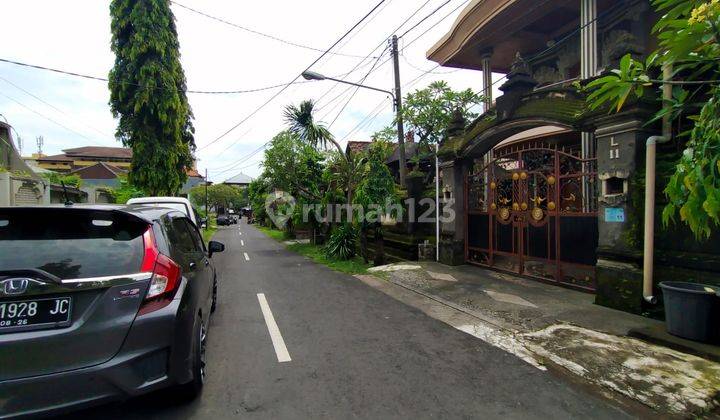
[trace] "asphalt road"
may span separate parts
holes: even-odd
[[[226,243],[226,252],[213,257],[221,276],[219,307],[211,321],[208,355],[208,378],[202,397],[190,403],[178,402],[172,392],[163,392],[74,414],[73,418],[86,417],[154,419],[301,418],[624,418],[627,414],[548,372],[537,370],[516,357],[434,319],[364,284],[353,277],[332,271],[289,251],[251,226],[242,223],[220,229],[214,239]],[[274,345],[257,295],[263,293],[288,353],[283,353],[279,339]]]

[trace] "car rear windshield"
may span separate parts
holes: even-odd
[[[45,208],[31,209],[14,209],[0,209],[0,271],[11,270],[39,269],[64,279],[110,276],[134,273],[139,271],[144,254],[143,235],[149,224],[123,212],[71,209],[49,209]]]

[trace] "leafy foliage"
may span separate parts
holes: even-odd
[[[272,188],[288,192],[297,198],[304,197],[315,199],[320,199],[320,189],[323,155],[310,144],[302,140],[298,134],[289,130],[285,130],[277,134],[272,140],[269,147],[265,152],[263,177],[271,184]]]
[[[483,99],[482,95],[474,92],[470,89],[459,91],[453,91],[445,81],[435,81],[426,88],[418,90],[405,96],[403,106],[403,119],[409,131],[413,131],[421,143],[439,143],[442,139],[447,128],[452,120],[454,111],[460,109],[467,121],[475,119],[478,114],[471,111],[472,106],[480,104]]]
[[[342,149],[336,141],[333,136],[325,125],[315,120],[313,115],[315,104],[310,99],[302,102],[297,106],[293,104],[286,106],[284,113],[285,119],[290,128],[290,131],[300,136],[303,141],[315,148],[321,147],[326,148],[328,142],[332,143],[341,153]]]
[[[393,176],[385,162],[392,149],[392,145],[386,142],[378,141],[374,141],[369,148],[368,155],[366,161],[367,163],[361,180],[358,186],[354,202],[361,205],[366,209],[376,206],[376,211],[382,214],[387,214],[390,210],[391,205],[399,203],[399,197],[394,180]]]
[[[270,184],[264,175],[261,176],[253,180],[248,187],[247,194],[248,192],[248,197],[253,213],[254,219],[264,222],[267,216],[265,209],[265,203],[267,195],[270,191]]]
[[[680,160],[665,189],[669,202],[663,212],[663,222],[668,225],[679,213],[681,221],[687,224],[697,238],[709,238],[713,228],[719,227],[720,197],[720,127],[718,120],[720,113],[720,89],[719,85],[720,73],[720,0],[653,0],[653,5],[661,16],[653,30],[659,41],[659,48],[642,63],[628,55],[622,58],[619,69],[613,69],[611,73],[588,84],[587,88],[592,92],[588,98],[591,108],[598,108],[609,104],[615,112],[620,110],[629,98],[644,96],[651,87],[656,96],[661,97],[662,82],[651,78],[666,66],[672,66],[673,90],[671,99],[665,103],[664,109],[657,113],[654,120],[667,116],[672,120],[680,120],[686,118],[694,123]]]
[[[355,227],[349,223],[343,223],[336,228],[332,233],[325,247],[325,252],[328,258],[336,258],[342,260],[347,260],[354,257],[356,252],[356,247],[357,233]]]
[[[111,189],[110,192],[114,199],[115,203],[121,204],[125,204],[129,199],[133,198],[137,198],[145,196],[144,192],[140,189],[133,185],[129,182],[128,177],[124,175],[119,177],[119,187]]]
[[[210,208],[216,208],[220,206],[228,208],[237,208],[243,206],[245,202],[243,190],[235,186],[224,184],[214,184],[207,187],[208,203]],[[197,207],[205,207],[205,185],[199,185],[192,188],[189,193],[190,201]]]
[[[82,186],[82,179],[77,175],[72,175],[62,174],[54,172],[47,172],[40,175],[48,181],[53,184],[59,185],[64,184],[64,185],[79,188]]]
[[[133,158],[129,178],[132,184],[152,195],[173,195],[181,188],[186,179],[186,169],[192,166],[192,152],[194,148],[192,113],[185,94],[186,88],[185,76],[180,63],[179,42],[169,0],[112,0],[110,6],[112,38],[111,47],[116,56],[114,66],[109,75],[110,105],[114,117],[119,119],[116,135],[124,145],[133,148]]]

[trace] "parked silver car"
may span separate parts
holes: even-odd
[[[120,399],[169,386],[178,386],[179,393],[190,399],[201,391],[205,378],[205,347],[210,315],[217,303],[217,274],[211,262],[213,253],[225,250],[222,244],[211,241],[207,249],[195,225],[182,213],[168,208],[133,206],[98,206],[94,207],[52,207],[0,208],[0,417],[63,411],[112,399]]]

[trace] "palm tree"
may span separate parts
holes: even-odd
[[[327,148],[328,141],[336,147],[337,153],[333,156],[331,165],[334,179],[346,190],[348,204],[352,204],[353,191],[360,178],[360,171],[364,163],[363,159],[349,150],[347,155],[330,131],[323,123],[315,121],[313,113],[315,104],[312,100],[305,100],[298,105],[290,104],[285,109],[284,115],[290,130],[295,133],[304,141],[316,148]]]
[[[305,100],[297,106],[293,104],[286,106],[284,113],[285,120],[289,125],[290,130],[299,135],[301,139],[316,148],[320,147],[325,148],[330,141],[337,149],[340,153],[344,153],[341,147],[329,130],[322,122],[316,122],[313,115],[315,104],[312,100]]]

